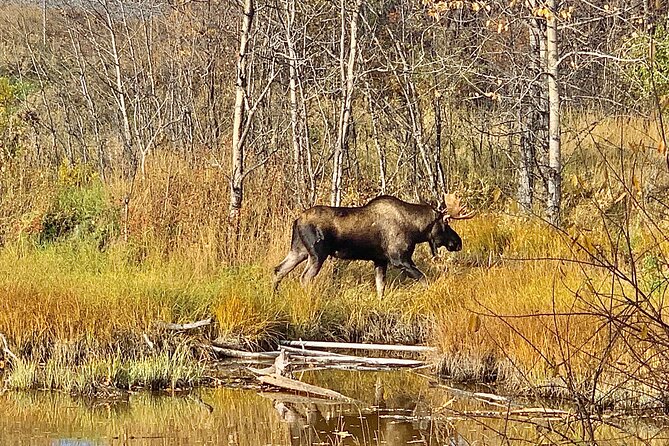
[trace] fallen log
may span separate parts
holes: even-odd
[[[231,358],[247,359],[258,360],[270,360],[274,359],[279,356],[279,352],[250,352],[238,350],[219,347],[212,345],[203,345],[203,347],[210,349],[218,355]]]
[[[454,395],[478,400],[488,404],[506,407],[513,403],[511,401],[509,398],[500,395],[489,393],[478,392],[474,392],[449,386],[444,384],[439,384],[436,386],[447,390]]]
[[[280,345],[280,349],[285,351],[291,354],[296,353],[294,354],[299,354],[305,356],[348,356],[339,354],[323,351],[292,347],[284,345]]]
[[[273,374],[274,375],[261,375],[256,378],[261,382],[276,387],[302,393],[306,393],[311,395],[349,403],[355,402],[355,400],[335,391],[321,387],[309,384],[296,380],[282,376]]]
[[[544,408],[525,408],[502,411],[491,411],[479,410],[458,412],[459,415],[470,417],[501,418],[507,418],[511,417],[527,419],[558,420],[575,416],[572,412],[558,409]]]
[[[179,331],[187,331],[196,329],[207,326],[213,323],[213,319],[211,318],[206,319],[190,323],[182,324],[170,323],[159,321],[154,322],[154,325],[158,328],[166,330]]]
[[[574,415],[572,412],[560,409],[547,408],[541,407],[527,407],[529,408],[513,409],[508,412],[512,415],[532,417],[536,415],[543,416],[557,416],[570,417]]]
[[[261,369],[257,369],[252,367],[247,367],[247,370],[256,375],[271,375],[276,373],[276,369],[274,365]]]
[[[373,366],[396,367],[418,367],[426,364],[422,361],[394,358],[374,358],[354,356],[337,355],[319,356],[308,356],[291,354],[289,358],[293,363],[298,361],[309,364],[330,365],[338,365],[351,364]]]
[[[299,340],[297,341],[279,341],[282,346],[319,348],[334,349],[376,350],[423,353],[435,352],[438,350],[433,347],[412,345],[382,344],[350,343],[315,341],[305,341]]]

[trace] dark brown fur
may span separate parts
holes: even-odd
[[[376,270],[376,285],[379,296],[384,294],[386,269],[389,264],[402,270],[415,279],[422,280],[424,276],[411,259],[417,243],[429,242],[433,255],[437,254],[438,247],[444,246],[451,251],[461,250],[462,244],[460,237],[449,225],[446,217],[429,205],[408,203],[391,196],[379,196],[361,207],[343,207],[315,206],[304,211],[293,223],[291,250],[283,261],[275,268],[274,285],[276,290],[280,280],[302,262],[308,259],[307,266],[301,278],[304,284],[317,275],[328,256],[351,260],[366,260],[374,262]]]

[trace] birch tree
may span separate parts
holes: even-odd
[[[331,195],[331,206],[337,206],[341,204],[343,165],[343,157],[348,148],[351,119],[353,94],[355,83],[355,66],[358,48],[358,20],[364,0],[356,0],[349,25],[348,57],[346,59],[346,15],[345,0],[341,0],[340,12],[341,10],[340,59],[341,81],[342,85],[341,92],[341,105],[337,139],[334,151],[333,161]]]
[[[558,13],[556,0],[547,0],[548,11],[546,15],[546,64],[549,112],[549,161],[547,209],[550,222],[556,226],[560,224],[561,184],[561,151],[560,138],[561,130],[560,123],[561,119],[560,108],[559,75],[558,29],[556,17]]]
[[[235,94],[232,134],[232,164],[229,213],[231,219],[238,223],[239,215],[243,201],[244,161],[244,150],[243,127],[245,108],[245,99],[247,84],[247,47],[254,15],[254,0],[244,0],[243,7],[243,12],[236,73]]]

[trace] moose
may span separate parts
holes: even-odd
[[[449,252],[462,250],[462,239],[449,225],[450,220],[473,218],[474,213],[460,205],[460,200],[452,194],[445,194],[443,209],[436,209],[430,205],[409,203],[388,195],[379,196],[360,207],[346,207],[314,206],[303,211],[293,223],[290,250],[285,258],[274,270],[273,287],[275,291],[283,278],[302,262],[309,259],[301,278],[302,284],[306,284],[317,275],[328,256],[341,259],[373,261],[375,268],[375,284],[379,298],[384,297],[385,279],[388,265],[401,269],[414,279],[424,281],[425,277],[411,259],[417,244],[428,242],[433,256],[437,256],[439,247],[444,246]]]

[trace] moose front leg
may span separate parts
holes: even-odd
[[[418,269],[414,263],[411,258],[398,258],[400,259],[391,260],[391,264],[395,267],[401,269],[411,277],[425,284],[428,284],[424,274]]]
[[[434,240],[430,240],[429,243],[432,256],[432,257],[436,258],[438,255],[438,247],[435,241]]]
[[[375,262],[375,279],[377,294],[380,300],[383,296],[385,287],[385,281],[387,269],[387,262]]]

